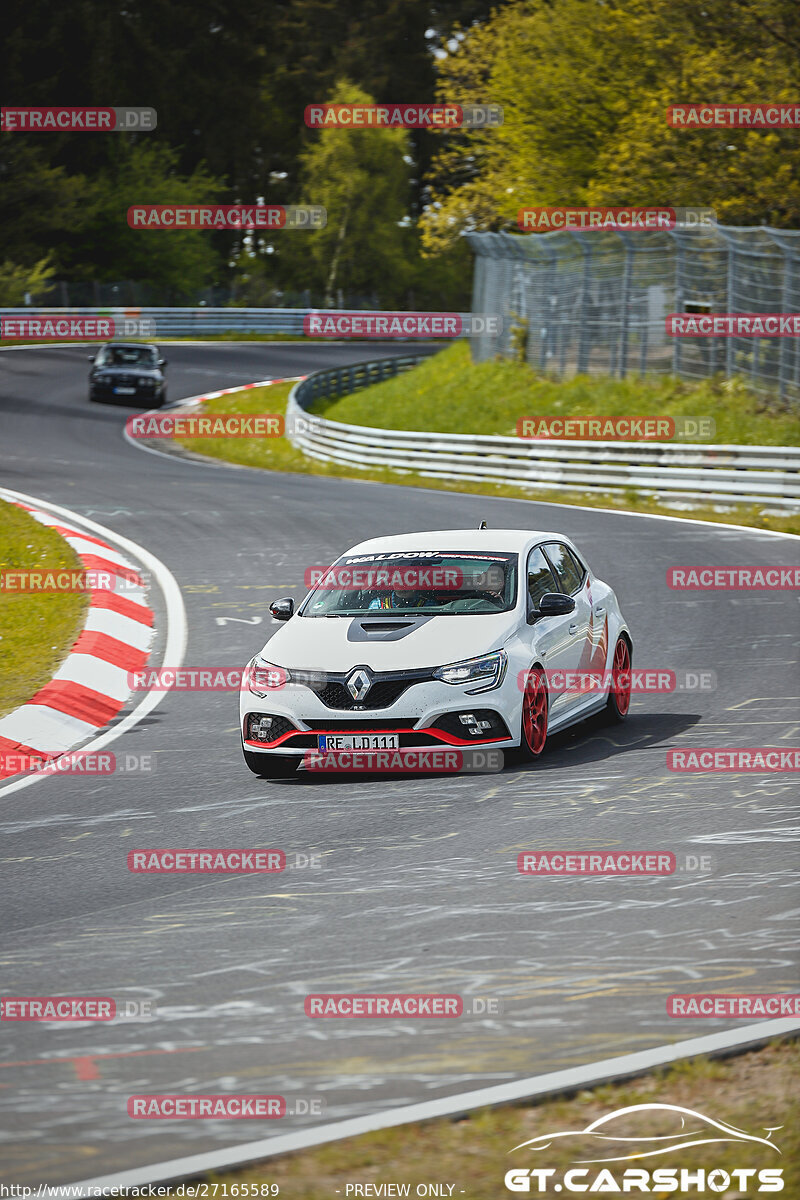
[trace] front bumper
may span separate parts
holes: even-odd
[[[290,683],[260,698],[245,688],[240,692],[240,725],[245,748],[253,751],[299,756],[317,750],[319,734],[360,733],[397,734],[400,749],[445,746],[455,747],[496,745],[502,748],[512,748],[519,745],[521,698],[507,677],[499,687],[471,696],[462,688],[435,681],[419,683],[409,688],[390,706],[372,709],[335,709],[328,706],[309,688]],[[253,720],[264,716],[272,718],[272,726],[257,738],[250,737]],[[472,714],[477,722],[489,721],[489,728],[469,726],[460,721],[459,714]]]

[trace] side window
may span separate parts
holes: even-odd
[[[581,588],[585,573],[578,565],[575,558],[563,543],[547,543],[545,549],[548,557],[560,582],[560,590],[569,595],[573,594]]]
[[[539,602],[544,594],[560,590],[559,589],[550,566],[541,548],[537,547],[529,553],[527,568],[527,585],[530,598],[534,605],[538,607]]]

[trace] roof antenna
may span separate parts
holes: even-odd
[[[487,523],[484,519],[477,528],[482,529],[486,529],[488,528]]]

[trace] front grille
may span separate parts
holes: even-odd
[[[346,686],[346,682],[355,667],[345,673],[327,674],[292,671],[293,682],[306,686],[315,693],[326,707],[342,711],[386,708],[394,703],[409,688],[417,683],[431,681],[433,677],[431,670],[373,673],[373,682],[367,694],[360,700],[355,700]]]

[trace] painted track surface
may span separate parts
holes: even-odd
[[[217,470],[140,453],[120,433],[126,410],[87,404],[84,348],[18,350],[0,354],[0,461],[4,485],[72,508],[147,547],[171,569],[181,585],[189,616],[188,666],[241,666],[274,628],[266,604],[281,593],[301,594],[303,570],[366,536],[463,524],[562,529],[585,549],[594,570],[616,588],[637,640],[637,665],[717,672],[718,690],[635,698],[625,727],[586,725],[557,739],[538,767],[464,778],[260,782],[241,763],[234,693],[175,693],[116,744],[117,753],[154,753],[156,773],[93,779],[55,778],[0,798],[0,894],[3,995],[88,994],[157,1001],[156,1020],[105,1025],[3,1024],[0,1040],[0,1180],[17,1183],[66,1182],[269,1135],[260,1122],[130,1122],[125,1103],[129,1094],[234,1091],[323,1098],[325,1116],[276,1121],[275,1134],[715,1031],[724,1021],[669,1021],[664,1000],[672,992],[793,990],[797,974],[787,947],[796,859],[791,776],[672,775],[664,763],[670,746],[797,745],[797,596],[792,593],[675,594],[666,588],[665,570],[676,563],[794,563],[799,543],[756,533],[352,481]],[[305,346],[298,344],[169,346],[170,398],[397,351],[395,346]],[[712,871],[654,879],[522,879],[514,867],[519,848],[664,848],[712,858]],[[324,867],[266,878],[131,876],[125,854],[136,846],[260,846],[324,855]],[[501,999],[502,1015],[453,1021],[318,1022],[302,1015],[308,991],[445,992]]]

